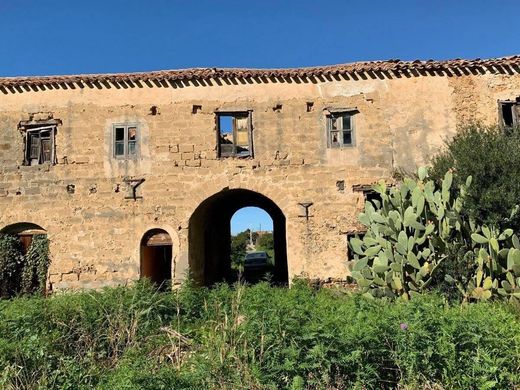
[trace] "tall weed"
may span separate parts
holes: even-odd
[[[479,303],[461,306],[446,303],[440,296],[428,294],[407,302],[374,302],[344,290],[314,290],[296,281],[290,289],[276,288],[263,283],[252,286],[221,286],[200,289],[187,285],[173,292],[157,292],[151,285],[144,283],[96,292],[66,293],[47,298],[33,297],[0,301],[0,388],[13,389],[59,388],[64,389],[92,388],[109,389],[338,389],[404,388],[489,389],[515,388],[520,381],[520,319],[518,308],[505,303]]]

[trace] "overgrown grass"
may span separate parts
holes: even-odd
[[[144,282],[131,287],[108,289],[101,292],[66,293],[48,298],[20,298],[0,302],[0,389],[82,388],[119,389],[304,389],[386,388],[512,389],[520,382],[520,320],[517,309],[505,303],[480,303],[463,306],[449,305],[436,295],[421,296],[408,303],[373,301],[339,290],[312,290],[299,281],[290,289],[275,288],[262,283],[251,287],[223,285],[212,289],[194,288],[188,285],[173,293],[159,293]]]

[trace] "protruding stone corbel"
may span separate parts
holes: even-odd
[[[314,217],[309,213],[309,209],[313,204],[313,202],[309,201],[303,201],[305,202],[301,202],[297,203],[299,204],[301,208],[302,214],[299,215],[299,217],[305,218],[308,222],[309,218]]]
[[[138,199],[142,199],[142,196],[138,196],[137,193],[138,188],[145,180],[144,178],[136,179],[125,178],[123,181],[127,184],[129,188],[129,192],[125,198],[126,199],[133,199],[134,201]]]

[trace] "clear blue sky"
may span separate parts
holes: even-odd
[[[472,0],[375,0],[365,1],[331,0],[324,2],[313,0],[290,1],[258,0],[197,0],[193,1],[159,0],[148,1],[124,0],[0,0],[0,76],[125,72],[196,67],[292,67],[333,64],[365,60],[390,59],[433,59],[495,57],[520,53],[520,40],[516,31],[519,18],[514,1]],[[262,223],[262,230],[267,223],[265,216],[249,209],[239,213],[233,220],[234,232]]]
[[[515,29],[519,21],[514,2],[474,0],[421,0],[321,1],[309,0],[296,1],[198,0],[194,1],[158,0],[148,1],[126,0],[0,0],[0,72],[1,76],[139,71],[193,67],[295,67],[392,58],[411,59],[430,59],[492,57],[520,53],[520,41]]]
[[[270,216],[263,210],[259,208],[255,207],[244,207],[236,212],[233,216],[231,220],[231,230],[232,234],[236,234],[245,230],[250,229],[254,231],[262,230],[266,231],[273,231],[273,222]]]

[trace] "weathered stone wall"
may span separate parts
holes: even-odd
[[[186,81],[183,87],[148,87],[53,89],[18,93],[5,93],[0,96],[0,228],[18,222],[33,222],[47,230],[50,238],[52,262],[49,281],[54,288],[93,287],[127,282],[139,278],[141,237],[151,228],[162,228],[172,236],[174,277],[179,282],[187,272],[189,218],[202,201],[224,189],[244,188],[263,194],[274,202],[286,216],[288,277],[305,274],[312,278],[345,278],[347,255],[346,233],[356,229],[356,216],[363,204],[363,194],[352,190],[352,185],[373,183],[381,178],[390,178],[395,169],[411,170],[424,163],[461,124],[473,120],[497,123],[497,99],[509,99],[520,95],[520,75],[485,75],[465,76],[420,76],[385,79],[319,81],[313,82],[223,83],[200,87]],[[253,110],[254,159],[217,159],[216,149],[215,110],[245,110]],[[23,141],[17,125],[31,113],[50,114],[63,122],[58,128],[56,148],[58,165],[23,166]],[[359,113],[355,117],[356,147],[341,149],[327,149],[326,121],[324,111],[328,107],[357,107]],[[137,161],[112,159],[112,123],[140,123],[140,157]],[[124,177],[145,178],[138,190],[143,199],[134,200],[124,199],[128,192]],[[303,218],[299,202],[311,201],[310,219]],[[159,114],[151,115],[151,106],[158,106]],[[193,104],[203,107],[196,113],[192,113]],[[337,190],[339,181],[344,181],[344,190]],[[314,103],[310,113],[306,102]]]

